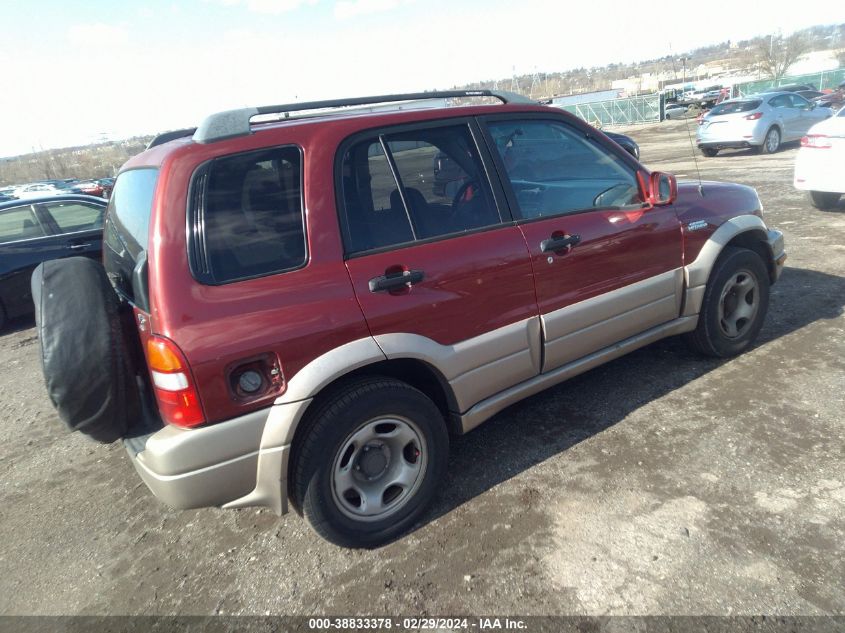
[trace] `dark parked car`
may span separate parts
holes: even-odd
[[[806,99],[811,101],[817,98],[825,95],[826,93],[820,91],[814,90],[800,90],[795,92]]]
[[[605,131],[604,134],[619,145],[635,158],[639,159],[640,155],[640,150],[638,144],[630,137],[623,134]]]
[[[97,259],[101,257],[103,217],[106,203],[103,199],[80,195],[65,195],[22,200],[16,200],[0,203],[0,330],[4,327],[7,319],[33,313],[33,307],[30,288],[30,279],[33,269],[43,261],[77,255],[84,255]]]

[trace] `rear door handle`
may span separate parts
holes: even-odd
[[[369,280],[369,291],[375,292],[395,290],[409,287],[424,280],[424,272],[419,270],[407,270],[400,273],[393,273],[378,277]]]
[[[565,250],[578,244],[581,239],[580,235],[568,235],[554,236],[542,241],[540,245],[542,252],[555,252]]]
[[[71,250],[81,250],[89,247],[92,245],[89,243],[84,243],[80,244],[70,244],[65,247]]]

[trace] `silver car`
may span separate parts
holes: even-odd
[[[799,140],[812,126],[832,114],[829,108],[817,108],[815,104],[792,92],[773,92],[726,100],[716,106],[700,120],[697,132],[697,145],[705,156],[714,157],[719,150],[727,148],[752,148],[763,153],[775,153],[784,142]]]

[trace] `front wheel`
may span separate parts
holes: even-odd
[[[746,249],[727,246],[717,260],[708,280],[696,329],[684,337],[688,345],[697,352],[713,357],[728,357],[738,355],[750,347],[760,332],[768,307],[770,282],[765,264],[756,252]]]
[[[368,377],[348,384],[329,396],[310,419],[294,455],[295,472],[291,491],[293,501],[318,534],[336,544],[349,547],[375,547],[391,540],[412,526],[431,501],[446,471],[448,448],[448,436],[442,414],[426,395],[406,383],[387,377]]]
[[[829,210],[836,207],[840,198],[841,194],[832,192],[809,191],[809,195],[812,205],[816,208],[822,210]]]

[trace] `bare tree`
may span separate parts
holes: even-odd
[[[787,37],[772,35],[768,38],[758,43],[756,51],[760,70],[765,75],[772,79],[778,80],[786,74],[788,70],[799,58],[810,49],[809,43],[804,35],[800,33],[795,33]]]

